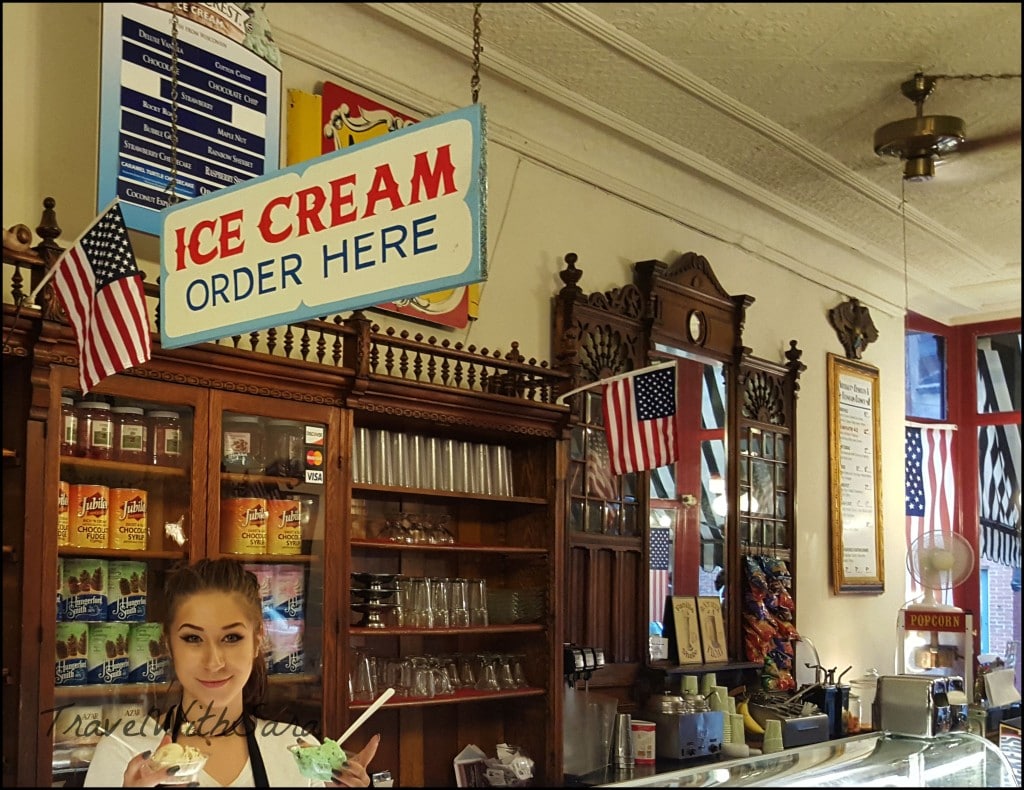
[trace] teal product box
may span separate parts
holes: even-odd
[[[134,623],[129,626],[128,645],[128,683],[160,683],[168,680],[170,660],[168,648],[161,623]]]
[[[69,558],[64,559],[63,575],[64,617],[65,621],[79,621],[100,622],[107,620],[107,597],[108,561],[91,558]]]
[[[106,620],[112,622],[145,622],[147,610],[147,563],[139,561],[109,561],[108,566],[109,582],[108,586]]]
[[[55,686],[70,686],[85,685],[88,681],[88,642],[89,624],[74,622],[57,622],[56,627]]]
[[[89,624],[88,651],[88,684],[116,684],[128,682],[129,667],[128,648],[129,625],[125,623],[113,623],[102,622]]]

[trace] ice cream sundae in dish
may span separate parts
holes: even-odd
[[[149,757],[149,765],[155,771],[162,770],[172,766],[179,766],[174,775],[176,780],[193,776],[199,773],[207,762],[208,755],[194,747],[171,742],[160,747]]]
[[[347,755],[338,743],[327,737],[320,746],[294,746],[290,747],[302,774],[306,778],[328,782],[332,780],[332,774],[347,763]]]

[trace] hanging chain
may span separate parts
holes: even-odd
[[[479,73],[480,69],[480,55],[482,51],[480,26],[481,18],[480,9],[481,3],[477,2],[473,4],[474,11],[473,16],[473,46],[472,50],[473,58],[473,68],[471,80],[471,85],[472,101],[474,105],[478,102],[480,79]]]
[[[989,73],[983,74],[940,74],[924,75],[935,80],[971,80],[986,81],[1016,79],[1021,79],[1021,73],[1011,73],[993,74]]]
[[[171,145],[170,162],[170,176],[167,189],[170,204],[178,203],[178,198],[176,193],[177,185],[178,157],[178,87],[179,73],[178,50],[178,3],[172,4],[171,49],[171,126],[170,141]]]

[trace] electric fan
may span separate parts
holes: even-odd
[[[974,566],[975,554],[969,542],[958,534],[933,531],[921,535],[912,542],[907,552],[907,567],[911,577],[923,590],[923,599],[910,605],[909,609],[933,609],[951,611],[962,611],[959,607],[943,602],[944,593],[968,578]]]
[[[969,542],[958,534],[933,531],[921,535],[910,544],[907,554],[907,568],[912,578],[922,589],[922,599],[905,606],[900,613],[899,632],[903,642],[897,672],[921,672],[962,677],[966,682],[966,688],[971,688],[973,672],[972,661],[972,615],[944,600],[952,588],[968,579],[974,566],[975,554]]]

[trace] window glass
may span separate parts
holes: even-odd
[[[979,413],[992,413],[1021,411],[1021,332],[980,336],[976,341],[977,357],[977,408]]]
[[[947,413],[946,390],[946,357],[945,338],[935,334],[920,332],[907,332],[905,336],[906,416],[937,420],[945,420]]]

